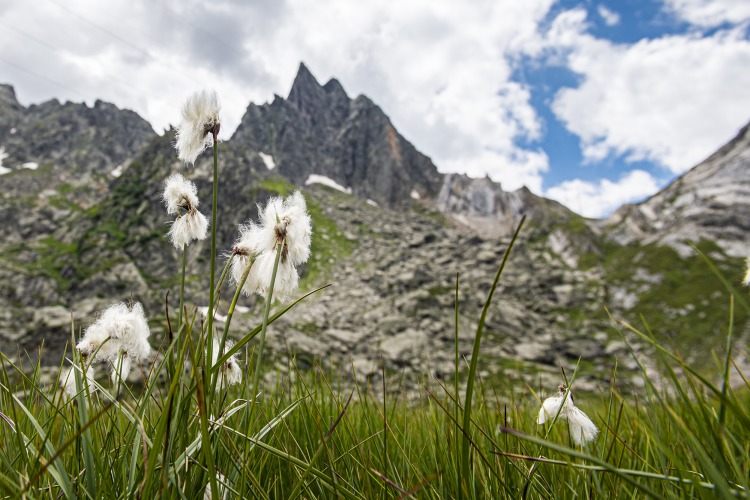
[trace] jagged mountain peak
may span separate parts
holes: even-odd
[[[61,104],[56,98],[25,107],[18,104],[12,87],[3,85],[0,89],[0,144],[4,149],[6,156],[3,166],[11,171],[26,168],[34,169],[44,165],[60,171],[48,177],[49,182],[85,183],[90,175],[107,177],[113,171],[120,172],[155,133],[149,123],[133,111],[120,109],[116,105],[97,99],[93,105],[68,101]],[[3,177],[2,184],[9,182]]]
[[[271,104],[249,105],[241,123],[231,140],[235,147],[272,155],[277,172],[298,185],[302,185],[313,175],[324,176],[351,190],[354,195],[389,207],[411,203],[410,193],[414,191],[427,198],[435,197],[440,187],[441,179],[434,164],[398,133],[388,117],[374,102],[363,94],[351,100],[338,80],[331,79],[322,87],[302,62],[287,100],[276,97]]]
[[[16,96],[14,86],[7,84],[0,84],[0,106],[8,106],[16,108],[20,108],[21,106],[18,101]]]
[[[312,105],[314,106],[324,100],[326,92],[302,61],[301,62],[288,96],[287,100],[301,110]]]
[[[328,95],[333,95],[338,98],[348,98],[348,95],[340,82],[336,78],[332,78],[322,87]]]

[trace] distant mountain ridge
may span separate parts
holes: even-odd
[[[664,335],[672,335],[688,323],[698,342],[709,342],[716,324],[723,324],[720,282],[690,288],[681,285],[704,265],[685,253],[682,238],[716,237],[711,256],[723,272],[739,274],[747,236],[748,131],[664,191],[641,205],[621,209],[608,221],[590,221],[524,188],[509,193],[491,179],[439,173],[435,165],[396,131],[386,114],[365,95],[351,99],[336,79],[320,85],[303,63],[286,100],[278,96],[269,104],[250,104],[237,131],[220,146],[218,249],[228,251],[237,236],[237,225],[257,216],[257,203],[302,188],[314,220],[312,258],[303,269],[303,287],[333,283],[323,294],[305,301],[274,327],[268,342],[278,354],[294,352],[301,363],[312,358],[354,364],[361,375],[377,372],[382,354],[389,367],[444,376],[452,367],[453,311],[456,275],[461,278],[461,354],[469,356],[473,316],[480,309],[511,232],[524,214],[530,216],[502,280],[502,299],[491,306],[486,325],[487,374],[517,376],[519,362],[556,380],[561,365],[572,370],[581,358],[587,366],[577,383],[592,390],[595,379],[608,379],[614,358],[628,358],[628,348],[614,332],[602,306],[617,315],[659,312],[665,318]],[[180,255],[165,239],[167,217],[161,198],[164,179],[177,170],[196,182],[203,209],[210,206],[212,155],[205,154],[189,169],[180,163],[173,148],[174,129],[160,136],[137,114],[97,100],[94,106],[53,101],[23,108],[8,85],[0,87],[0,143],[9,173],[0,174],[0,350],[34,349],[44,338],[53,362],[70,336],[70,314],[85,328],[100,310],[116,300],[134,299],[143,301],[157,340],[162,335],[165,294],[175,290]],[[207,243],[195,242],[188,253],[187,304],[205,308]],[[255,326],[256,312],[237,313],[232,330]],[[741,330],[747,318],[737,316],[736,325]],[[617,366],[633,369],[632,358]],[[321,179],[345,192],[317,184]],[[252,307],[254,299],[241,299]]]
[[[92,108],[85,104],[68,102],[62,104],[54,99],[25,108],[18,103],[13,88],[8,85],[0,85],[0,145],[5,151],[4,167],[14,169],[31,162],[39,164],[50,163],[61,168],[60,174],[108,174],[119,165],[123,165],[131,161],[155,133],[150,124],[133,111],[119,109],[114,105],[97,99]]]
[[[623,244],[635,241],[647,243],[655,242],[672,246],[684,255],[693,252],[687,242],[697,243],[702,238],[713,240],[730,255],[742,257],[750,254],[748,246],[750,231],[750,124],[747,124],[734,138],[705,160],[674,181],[668,186],[642,203],[623,206],[605,221],[604,226],[611,238]]]

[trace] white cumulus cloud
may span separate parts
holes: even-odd
[[[600,5],[596,8],[599,15],[604,21],[607,26],[614,26],[620,23],[620,15],[603,5]]]
[[[750,21],[750,3],[746,0],[665,0],[667,10],[673,13],[683,20],[695,25],[703,27],[713,27],[725,23],[738,24]]]
[[[750,46],[742,28],[722,30],[708,36],[694,34],[666,36],[626,45],[595,38],[586,32],[586,14],[581,8],[559,15],[547,34],[548,49],[570,69],[583,77],[579,87],[559,89],[552,104],[553,111],[569,130],[580,137],[582,152],[587,161],[596,162],[611,154],[623,155],[630,161],[647,160],[661,164],[676,174],[684,172],[708,156],[719,146],[733,137],[750,118]]]
[[[336,0],[321,2],[290,0],[275,2],[241,2],[234,0],[168,2],[71,0],[38,6],[28,2],[12,2],[0,11],[0,24],[13,27],[0,38],[0,54],[14,66],[1,66],[24,104],[54,97],[79,101],[100,98],[137,111],[160,130],[179,119],[179,104],[193,91],[205,87],[217,89],[222,102],[222,138],[228,138],[239,123],[249,101],[261,103],[287,93],[301,60],[323,84],[332,76],[340,80],[350,95],[366,94],[386,111],[400,132],[434,160],[440,170],[487,174],[509,186],[541,186],[547,158],[539,148],[527,145],[541,134],[540,122],[524,84],[513,81],[511,57],[536,36],[537,26],[545,17],[555,0],[480,0],[469,5],[447,0],[387,2]]]
[[[638,202],[653,194],[659,189],[659,185],[652,175],[642,170],[633,170],[614,182],[606,179],[593,182],[585,181],[578,179],[566,181],[547,190],[545,196],[558,201],[577,213],[586,217],[598,218],[605,217],[625,203]]]

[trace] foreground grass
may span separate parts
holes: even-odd
[[[676,375],[662,390],[651,389],[642,397],[625,397],[612,386],[608,391],[577,400],[603,431],[589,448],[574,448],[562,421],[548,427],[535,424],[539,406],[530,389],[491,395],[478,390],[471,425],[472,450],[469,493],[461,491],[459,454],[462,432],[453,415],[454,401],[449,389],[428,380],[416,399],[399,393],[398,385],[374,388],[360,382],[351,390],[336,390],[337,376],[317,369],[287,377],[276,385],[258,409],[248,429],[244,423],[249,395],[243,385],[222,395],[224,412],[213,417],[210,431],[216,468],[231,497],[266,498],[407,498],[511,497],[550,498],[638,496],[685,497],[744,496],[747,491],[750,450],[747,385],[738,390],[713,388],[689,373],[680,381]],[[173,449],[180,451],[164,462],[164,445],[155,447],[166,398],[156,389],[110,401],[106,389],[83,405],[63,402],[60,394],[40,386],[36,369],[28,378],[3,372],[0,399],[3,421],[0,427],[0,489],[5,498],[56,498],[61,495],[98,498],[141,497],[197,498],[203,495],[209,479],[194,443],[200,442],[200,420],[197,414],[186,415],[186,425],[169,431]]]
[[[732,358],[734,296],[731,284],[726,282],[730,304],[723,345],[716,348],[715,362],[723,376],[716,384],[656,342],[648,329],[613,320],[613,329],[651,346],[652,358],[660,364],[658,374],[642,368],[644,390],[637,395],[620,394],[615,365],[608,388],[575,400],[602,431],[589,446],[575,447],[563,419],[542,425],[535,423],[541,399],[551,394],[536,394],[531,387],[507,387],[504,392],[488,392],[474,375],[481,362],[482,315],[478,321],[474,352],[463,380],[441,381],[425,378],[418,393],[402,391],[397,376],[362,380],[347,366],[332,372],[319,367],[299,373],[291,359],[289,372],[257,397],[248,382],[213,393],[206,372],[212,368],[199,358],[203,349],[194,345],[203,333],[191,331],[194,321],[185,322],[186,331],[177,331],[173,342],[137,392],[104,384],[88,389],[78,373],[77,396],[70,401],[55,387],[41,383],[39,364],[29,372],[3,359],[0,385],[0,494],[4,498],[211,498],[333,498],[489,498],[746,497],[750,486],[750,385]],[[238,341],[236,350],[252,346],[259,327]],[[250,381],[255,360],[248,354],[244,380]],[[575,394],[576,373],[560,375]],[[729,376],[741,381],[732,387]],[[269,316],[270,323],[284,311]]]

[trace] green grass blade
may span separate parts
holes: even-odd
[[[505,252],[501,263],[496,274],[486,300],[477,326],[472,353],[467,381],[466,395],[464,404],[463,427],[464,432],[461,451],[461,473],[464,480],[462,483],[462,490],[465,496],[473,496],[469,481],[471,477],[469,456],[471,447],[469,436],[470,430],[473,391],[476,371],[477,366],[482,335],[487,314],[495,291],[511,251],[527,217],[523,216]]]

